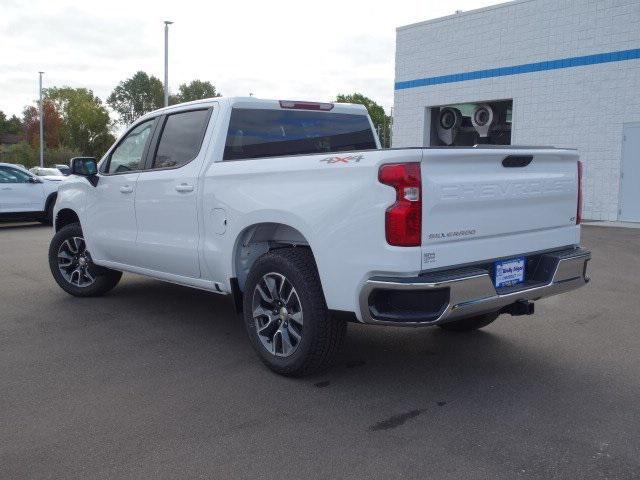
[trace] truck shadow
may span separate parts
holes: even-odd
[[[139,329],[151,331],[170,340],[174,345],[189,344],[192,348],[206,350],[209,345],[225,344],[225,361],[221,363],[213,349],[204,356],[213,376],[224,372],[217,371],[221,364],[235,363],[254,375],[268,375],[277,383],[294,384],[302,382],[328,390],[339,385],[368,402],[377,395],[388,396],[389,389],[402,391],[405,397],[431,398],[433,402],[448,402],[457,396],[514,382],[526,388],[536,388],[540,379],[555,378],[566,368],[561,361],[545,354],[544,348],[536,349],[530,343],[522,344],[510,336],[509,317],[500,318],[485,330],[461,334],[446,332],[436,327],[416,329],[349,324],[347,337],[334,367],[321,374],[303,379],[285,379],[266,370],[253,354],[241,319],[235,312],[230,298],[206,292],[147,279],[133,275],[126,275],[120,285],[108,296],[90,299],[60,298],[64,308],[71,308],[80,315],[87,308],[86,322],[118,322],[120,329],[136,324]],[[148,341],[140,339],[142,346]]]

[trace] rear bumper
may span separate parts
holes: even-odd
[[[591,252],[578,248],[563,250],[527,256],[527,272],[525,282],[515,286],[496,289],[492,280],[490,262],[473,266],[424,274],[417,277],[373,277],[367,280],[360,292],[359,301],[363,323],[403,326],[422,326],[435,325],[488,312],[498,311],[519,301],[532,301],[573,290],[586,284],[589,280],[586,274],[587,263],[591,257]]]

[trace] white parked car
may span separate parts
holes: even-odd
[[[56,199],[58,187],[60,183],[58,179],[51,179],[47,177],[39,177],[24,169],[8,163],[0,163],[0,219],[38,220],[44,223],[50,223],[53,217],[53,209]]]
[[[276,372],[289,375],[307,374],[330,364],[346,332],[346,320],[370,324],[418,327],[435,325],[460,332],[484,327],[504,313],[516,315],[533,313],[533,301],[584,286],[590,253],[580,247],[580,163],[574,150],[529,147],[381,149],[364,107],[356,105],[233,98],[218,98],[173,106],[153,112],[136,121],[97,164],[93,158],[74,159],[71,177],[61,185],[55,210],[55,231],[49,251],[51,273],[64,291],[77,296],[101,295],[115,287],[124,271],[231,296],[243,316],[251,343],[262,360]]]
[[[65,177],[61,171],[57,168],[45,167],[33,167],[29,169],[30,172],[39,177],[45,178],[49,180],[58,181],[62,181]]]

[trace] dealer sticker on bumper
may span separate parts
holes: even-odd
[[[494,281],[496,289],[497,288],[514,285],[524,282],[525,264],[525,260],[524,256],[519,258],[504,260],[495,262],[495,266],[494,270],[495,274]]]

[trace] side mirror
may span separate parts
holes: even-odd
[[[34,184],[42,183],[44,182],[40,179],[36,177],[29,177],[28,182]]]
[[[86,177],[93,186],[96,186],[98,180],[97,173],[98,171],[96,159],[93,157],[75,157],[70,160],[70,174]]]

